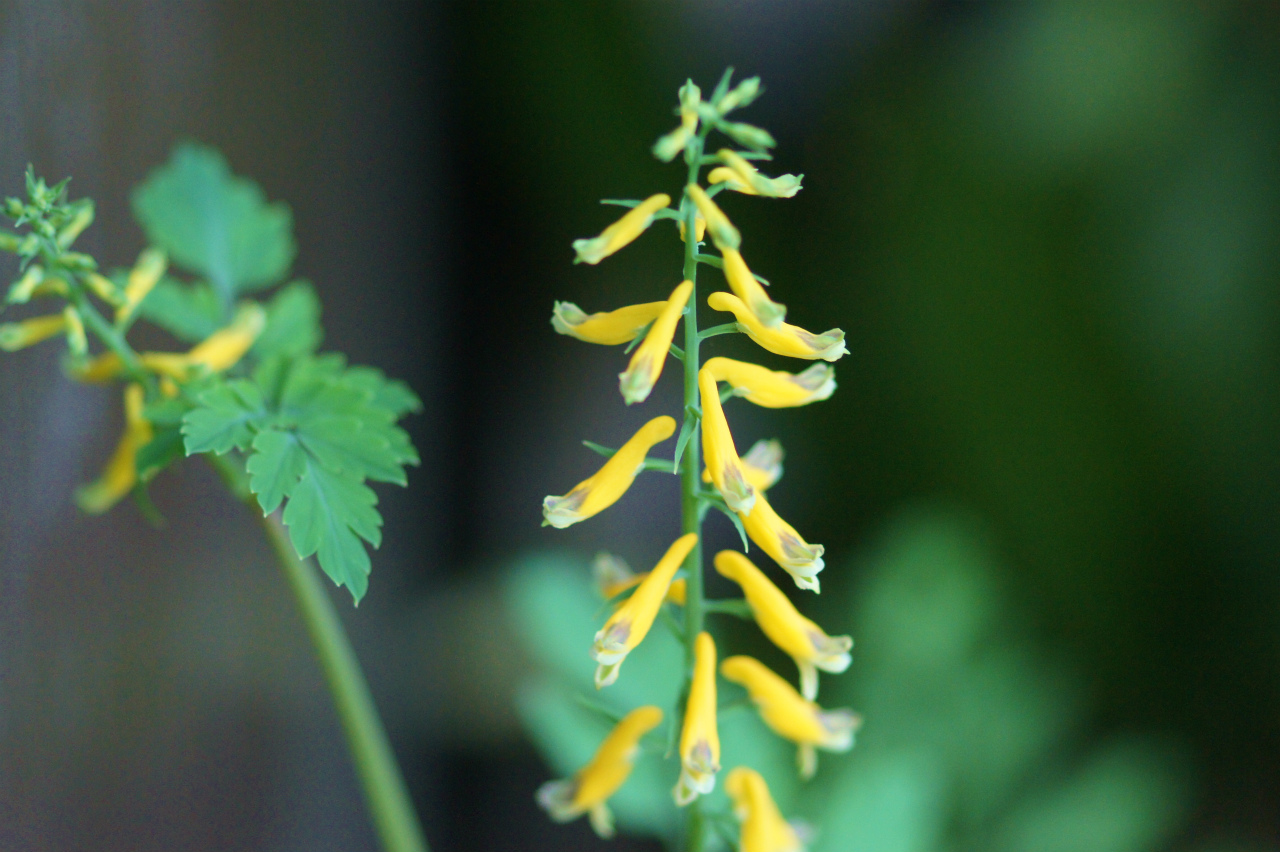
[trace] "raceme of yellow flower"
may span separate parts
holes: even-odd
[[[785,820],[774,801],[765,781],[759,773],[747,767],[737,767],[728,773],[725,784],[725,789],[733,804],[734,813],[740,823],[740,852],[804,852],[804,847],[795,829]]]
[[[628,405],[646,400],[660,376],[673,340],[676,326],[688,302],[693,286],[691,281],[686,280],[677,286],[668,299],[662,311],[652,323],[644,339],[632,355],[627,370],[619,375],[620,392]]]
[[[741,241],[740,233],[702,187],[695,183],[687,184],[686,191],[707,223],[707,228],[716,247],[721,250],[739,248]]]
[[[575,262],[594,264],[624,247],[640,236],[651,224],[656,212],[668,206],[671,200],[669,195],[660,193],[652,196],[642,202],[609,226],[598,237],[575,240],[572,245],[577,255]]]
[[[733,388],[733,394],[759,406],[770,408],[785,408],[802,406],[829,398],[835,390],[834,368],[824,363],[816,363],[798,374],[771,370],[760,365],[723,357],[713,357],[705,362],[704,367],[718,381],[725,381]]]
[[[167,256],[163,251],[153,248],[143,250],[128,276],[123,295],[122,304],[117,308],[115,318],[117,323],[125,322],[134,312],[159,281],[167,268]]]
[[[613,818],[606,801],[620,788],[630,775],[639,752],[639,740],[662,722],[663,712],[656,706],[642,706],[627,714],[600,745],[591,761],[571,778],[547,782],[536,793],[537,802],[558,822],[567,822],[587,813],[592,827],[599,836],[606,838],[614,835]]]
[[[713,292],[708,298],[708,305],[715,310],[733,313],[741,330],[763,348],[776,354],[811,360],[824,360],[833,362],[848,353],[844,340],[844,332],[838,328],[819,334],[814,334],[796,326],[784,323],[777,328],[769,328],[762,324],[739,297],[723,292]]]
[[[697,636],[695,644],[695,663],[687,702],[680,743],[681,773],[673,793],[677,806],[685,806],[698,796],[710,793],[714,788],[716,774],[719,770],[720,748],[717,724],[716,669],[716,648],[711,636],[704,631]]]
[[[825,550],[821,544],[807,544],[792,527],[779,517],[762,493],[758,493],[753,508],[749,514],[738,513],[748,537],[790,574],[799,588],[820,592],[820,584],[816,575],[824,569],[823,555]]]
[[[701,101],[701,91],[692,81],[688,81],[679,91],[681,125],[673,131],[660,138],[654,145],[652,150],[655,157],[663,162],[670,162],[683,150],[696,131],[698,120],[698,108]]]
[[[151,424],[143,417],[144,401],[144,392],[141,385],[133,383],[126,386],[124,393],[125,431],[99,479],[76,490],[75,498],[81,509],[90,514],[100,514],[105,512],[131,491],[137,481],[136,456],[138,450],[151,441],[153,434]]]
[[[741,588],[756,621],[768,638],[795,661],[800,673],[801,693],[805,699],[815,700],[818,690],[818,669],[837,674],[845,671],[851,663],[850,650],[854,641],[848,636],[830,636],[816,624],[799,613],[786,595],[744,555],[733,551],[722,551],[715,556],[714,565],[718,573],[737,583]]]
[[[745,303],[759,322],[767,328],[776,329],[782,325],[786,315],[786,307],[771,300],[760,283],[751,272],[738,250],[726,248],[722,250],[724,266],[723,271],[732,291]]]
[[[769,490],[782,477],[784,450],[777,440],[760,439],[741,458],[742,467],[748,484],[759,493]],[[704,469],[702,477],[703,482],[711,483],[710,471]]]
[[[35,317],[26,320],[0,325],[0,348],[11,353],[39,343],[63,333],[67,326],[66,316],[62,313]]]
[[[544,526],[548,525],[562,529],[593,516],[616,502],[628,489],[643,466],[647,453],[652,446],[671,437],[675,431],[675,421],[672,417],[664,415],[652,419],[638,430],[594,475],[579,483],[564,496],[548,495],[543,502]]]
[[[594,679],[597,689],[611,684],[617,679],[620,667],[626,656],[645,638],[667,594],[674,575],[697,542],[698,536],[692,532],[676,540],[658,563],[627,600],[621,604],[595,636],[591,656],[598,664]]]
[[[638,574],[632,571],[625,561],[607,552],[599,552],[593,560],[591,569],[598,590],[602,598],[609,601],[637,586],[648,576],[650,572]],[[687,585],[685,578],[677,578],[669,585],[666,601],[682,606],[686,603]]]
[[[749,482],[743,465],[736,451],[731,433],[720,403],[718,390],[714,377],[704,368],[699,371],[698,382],[700,391],[702,414],[701,430],[704,459],[711,481],[730,509],[744,515],[752,511],[757,499],[756,491]]]
[[[782,175],[776,178],[769,178],[761,175],[753,165],[739,154],[729,149],[722,149],[716,154],[726,166],[713,169],[707,176],[708,183],[713,184],[728,182],[730,189],[741,193],[779,198],[791,198],[800,190],[803,175]]]
[[[557,332],[586,342],[607,345],[616,345],[628,343],[641,334],[648,325],[653,322],[667,305],[666,300],[627,306],[610,312],[599,312],[588,315],[573,303],[556,301],[554,305],[551,323]]]
[[[785,680],[754,658],[747,656],[735,656],[724,660],[719,670],[727,680],[744,686],[767,726],[780,736],[798,744],[798,764],[802,778],[810,778],[816,770],[816,747],[831,752],[843,752],[852,749],[855,732],[862,722],[859,716],[847,708],[825,710],[802,696]]]

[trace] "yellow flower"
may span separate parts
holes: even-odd
[[[677,806],[685,806],[698,796],[710,793],[714,788],[716,774],[719,770],[720,746],[717,727],[716,668],[716,651],[714,642],[708,633],[702,631],[695,640],[695,662],[680,743],[681,771],[677,785],[673,792]]]
[[[795,529],[779,517],[762,493],[757,495],[754,506],[749,514],[738,513],[746,532],[750,539],[792,576],[798,588],[820,592],[820,585],[816,575],[824,568],[823,555],[825,551],[823,545],[809,544],[802,539]]]
[[[715,310],[733,313],[741,330],[764,349],[781,355],[812,360],[820,359],[833,362],[848,353],[844,343],[844,332],[838,328],[819,334],[814,334],[796,326],[784,323],[775,329],[764,326],[738,297],[725,292],[716,292],[709,295],[708,304]]]
[[[803,175],[782,175],[776,178],[768,178],[760,174],[753,165],[739,154],[729,149],[721,149],[718,153],[719,158],[727,165],[712,170],[707,177],[709,184],[728,182],[729,189],[746,194],[780,198],[791,198],[800,190]]]
[[[548,495],[543,502],[544,526],[548,525],[562,529],[593,516],[616,502],[628,489],[643,466],[646,455],[652,446],[671,437],[675,430],[675,420],[669,416],[663,415],[651,420],[643,426],[592,476],[576,485],[569,493],[563,496]]]
[[[591,761],[571,778],[547,782],[538,789],[536,796],[538,802],[556,822],[568,822],[586,813],[593,828],[599,836],[607,838],[614,835],[613,818],[606,801],[622,786],[630,774],[639,751],[639,739],[662,722],[663,712],[656,706],[641,706],[626,715],[600,745]]]
[[[815,700],[818,690],[818,669],[837,674],[845,671],[851,663],[850,650],[853,644],[850,636],[829,636],[816,624],[799,613],[784,593],[774,584],[745,555],[732,551],[722,551],[713,559],[717,572],[735,582],[740,586],[758,624],[769,639],[795,661],[800,673],[801,693],[805,699]]]
[[[134,383],[126,386],[124,395],[125,431],[99,479],[76,490],[76,500],[81,509],[90,514],[101,514],[109,509],[132,489],[137,482],[136,459],[137,451],[151,441],[153,434],[151,424],[143,417],[144,393],[141,385]]]
[[[23,304],[28,302],[44,279],[44,270],[39,264],[31,264],[21,278],[12,285],[7,296],[7,302],[11,304]]]
[[[728,773],[725,784],[725,789],[732,801],[735,814],[741,824],[740,835],[740,852],[804,852],[805,848],[793,826],[784,819],[772,797],[764,780],[758,772],[746,767],[737,767]]]
[[[594,238],[574,240],[573,246],[577,256],[576,261],[594,264],[624,247],[641,235],[652,223],[654,214],[670,204],[670,196],[661,193],[652,196],[638,205],[608,227],[598,236]]]
[[[602,598],[609,601],[640,584],[651,572],[635,574],[623,559],[603,551],[596,555],[592,562],[591,569],[598,590]],[[686,603],[687,585],[685,578],[677,578],[669,585],[666,601],[682,606]]]
[[[707,225],[706,221],[699,212],[695,217],[695,229],[696,241],[700,243],[704,237]],[[685,222],[681,218],[678,222],[679,234],[681,241],[685,241]]]
[[[742,463],[739,458],[720,403],[716,381],[705,368],[699,370],[698,380],[701,398],[702,416],[701,432],[706,468],[712,482],[731,510],[744,514],[751,512],[757,499],[756,490],[750,483]]]
[[[780,443],[776,440],[761,439],[755,443],[741,459],[742,467],[748,484],[759,492],[767,491],[781,478],[783,471],[782,461],[784,457],[784,451]],[[707,483],[712,482],[710,472],[704,468],[702,480]]]
[[[671,294],[659,316],[653,321],[645,338],[632,355],[627,370],[619,375],[620,390],[624,399],[628,405],[646,400],[660,376],[675,333],[675,328],[689,299],[694,284],[686,279]]]
[[[767,328],[776,329],[783,324],[786,313],[786,307],[771,300],[762,286],[747,266],[739,250],[726,248],[722,250],[724,265],[723,273],[732,291],[743,301],[761,324]]]
[[[706,222],[714,243],[718,249],[738,249],[741,241],[740,233],[705,191],[704,189],[695,183],[687,185],[686,190]]]
[[[797,744],[800,775],[806,779],[812,777],[816,769],[816,747],[831,752],[843,752],[852,749],[855,732],[861,723],[861,718],[849,709],[825,710],[803,697],[786,681],[754,658],[747,656],[733,656],[721,663],[721,673],[726,679],[744,686],[758,709],[764,722],[778,735]]]
[[[604,626],[595,636],[591,656],[598,664],[595,676],[595,684],[598,689],[611,684],[617,679],[620,666],[628,654],[645,638],[667,594],[674,575],[697,542],[698,536],[692,532],[676,540],[655,567],[638,586],[633,594],[613,613]]]
[[[556,301],[554,305],[551,323],[557,332],[586,342],[607,345],[617,345],[629,342],[639,335],[666,307],[667,302],[661,301],[627,306],[610,312],[599,312],[588,315],[573,303]]]
[[[88,343],[82,318],[78,310],[71,305],[66,305],[63,310],[66,338],[70,353],[78,359],[84,359],[88,352]]]
[[[66,316],[62,314],[53,314],[30,318],[20,322],[0,324],[0,348],[11,353],[39,343],[64,332],[67,326]]]
[[[163,251],[149,247],[140,254],[134,266],[129,273],[123,296],[122,304],[116,310],[115,320],[117,324],[127,321],[158,282],[167,268],[167,256]]]
[[[683,150],[696,131],[698,120],[698,108],[701,98],[700,89],[690,80],[679,89],[681,126],[660,138],[652,148],[655,157],[663,162],[670,162]]]
[[[775,408],[797,407],[829,398],[835,390],[834,368],[825,364],[815,364],[798,374],[771,370],[759,365],[723,357],[713,357],[703,365],[716,379],[730,383],[734,394],[762,407]]]

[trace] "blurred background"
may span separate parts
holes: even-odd
[[[586,477],[598,462],[579,441],[616,445],[646,419],[678,407],[670,376],[641,409],[625,409],[614,388],[622,354],[556,336],[547,325],[553,298],[598,311],[665,295],[679,279],[679,243],[662,227],[598,267],[572,266],[571,240],[595,234],[615,216],[597,200],[679,190],[681,174],[650,157],[687,75],[709,90],[727,65],[763,78],[767,93],[742,115],[780,140],[772,171],[806,174],[795,200],[726,199],[760,272],[800,326],[845,329],[850,345],[831,401],[791,412],[729,406],[739,446],[776,436],[788,447],[786,476],[770,497],[783,516],[828,551],[822,596],[801,601],[807,615],[858,642],[850,672],[823,681],[823,704],[856,707],[867,719],[852,754],[828,757],[807,787],[791,779],[790,755],[744,712],[726,723],[726,760],[762,765],[785,811],[819,826],[816,851],[1261,852],[1280,846],[1280,8],[1265,3],[562,3],[78,2],[0,0],[0,194],[18,194],[25,164],[98,202],[98,222],[79,243],[107,266],[128,265],[143,247],[127,194],[183,138],[211,143],[294,212],[299,275],[314,280],[326,308],[327,346],[410,381],[427,408],[407,423],[424,457],[407,490],[381,490],[387,535],[361,608],[335,593],[390,729],[434,850],[655,849],[671,829],[671,768],[649,757],[616,801],[627,837],[605,844],[581,822],[556,827],[534,805],[533,790],[587,758],[605,729],[572,699],[593,669],[585,652],[600,615],[585,566],[598,548],[650,565],[678,530],[674,483],[643,477],[617,509],[565,532],[540,528],[539,500]],[[0,848],[7,850],[374,850],[375,844],[327,695],[288,594],[254,521],[197,462],[162,476],[151,491],[168,524],[157,531],[129,503],[98,519],[77,514],[70,493],[100,469],[121,428],[118,394],[65,381],[55,345],[0,357]],[[654,635],[624,673],[615,701],[669,700],[672,647]],[[749,624],[729,623],[720,643],[790,669]],[[733,528],[712,517],[708,545],[733,546]],[[709,351],[756,356],[741,340],[717,337]]]

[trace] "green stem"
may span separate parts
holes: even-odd
[[[103,317],[84,295],[77,282],[69,287],[69,299],[87,328],[113,353],[120,359],[123,368],[133,381],[141,383],[149,389],[155,380],[143,367],[136,354],[120,332]]]

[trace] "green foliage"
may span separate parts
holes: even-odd
[[[251,349],[252,356],[260,359],[273,356],[294,357],[315,352],[321,343],[323,335],[320,324],[321,304],[313,287],[309,282],[299,280],[282,287],[267,306],[267,327]]]
[[[141,317],[167,331],[179,340],[188,343],[195,343],[209,336],[223,324],[223,311],[218,295],[209,284],[202,282],[187,284],[166,275],[145,298],[138,309]],[[118,284],[123,285],[125,276],[120,274]]]

